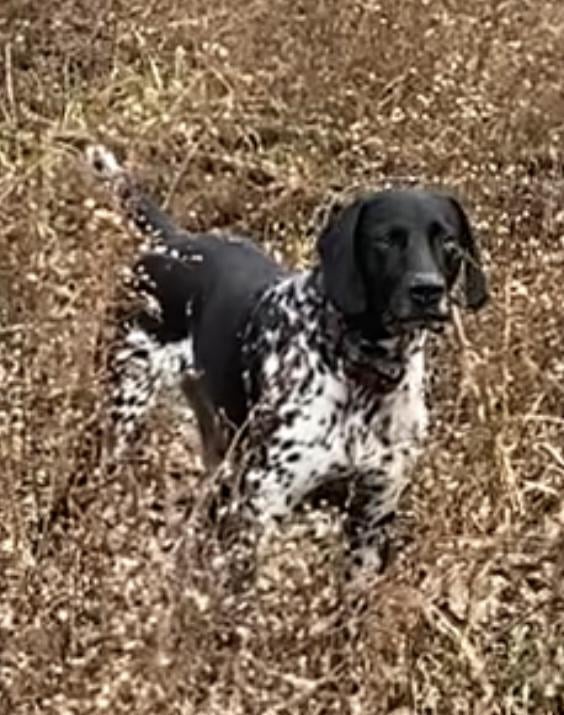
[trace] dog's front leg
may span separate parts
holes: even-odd
[[[389,493],[384,486],[370,474],[359,474],[354,481],[354,487],[350,498],[344,510],[345,516],[344,524],[353,563],[362,568],[381,573],[389,563],[395,530],[397,499]]]
[[[289,514],[295,506],[301,502],[307,490],[297,479],[289,479],[282,473],[277,466],[269,466],[263,468],[253,468],[245,476],[245,490],[247,494],[246,502],[247,510],[255,521],[263,526],[281,520]]]
[[[318,476],[312,467],[310,449],[296,440],[290,450],[280,449],[280,444],[284,445],[285,432],[279,435],[274,434],[270,445],[262,449],[259,463],[255,463],[246,471],[244,482],[245,499],[247,510],[255,521],[263,525],[280,520],[292,513],[294,508],[304,503],[308,495],[317,484]]]

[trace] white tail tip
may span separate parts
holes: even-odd
[[[93,171],[104,179],[111,180],[123,175],[124,171],[113,153],[101,145],[92,145],[86,148],[86,159]]]

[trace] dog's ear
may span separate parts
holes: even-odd
[[[488,300],[489,296],[486,276],[482,267],[478,246],[467,216],[458,199],[452,196],[445,196],[446,200],[454,211],[458,219],[460,244],[463,254],[464,285],[466,306],[474,311],[480,309]]]
[[[325,291],[333,303],[346,315],[358,315],[366,309],[366,300],[363,280],[358,266],[356,244],[356,233],[365,200],[360,199],[342,209],[336,216],[331,218],[318,239],[317,248],[320,257]]]

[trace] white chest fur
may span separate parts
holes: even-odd
[[[294,345],[285,356],[292,367],[287,382],[281,380],[286,361],[274,354],[265,364],[265,376],[270,384],[270,402],[278,405],[277,409],[282,421],[268,450],[268,482],[283,487],[272,491],[283,494],[287,506],[289,492],[292,502],[298,501],[311,490],[334,478],[362,479],[364,483],[374,484],[379,493],[377,513],[383,515],[394,510],[418,453],[418,447],[427,429],[427,414],[424,395],[424,351],[421,339],[409,352],[404,376],[395,389],[384,396],[375,394],[347,379],[341,371],[334,373],[319,368],[319,354],[304,346]],[[276,511],[284,505],[269,504]]]
[[[351,414],[346,431],[346,439],[354,445],[353,458],[354,469],[382,486],[382,512],[394,510],[420,451],[420,445],[426,434],[428,422],[428,416],[425,400],[424,365],[424,353],[422,349],[410,356],[404,377],[396,389],[384,398],[372,421],[367,427],[362,425],[366,412],[360,409]]]
[[[404,377],[394,390],[382,398],[375,395],[356,400],[354,388],[349,396],[348,407],[334,434],[332,457],[341,462],[345,460],[355,470],[378,473],[385,470],[389,481],[397,481],[412,464],[416,456],[417,448],[424,436],[427,428],[427,413],[424,396],[424,350],[419,350],[409,357]],[[347,384],[344,389],[352,389]]]

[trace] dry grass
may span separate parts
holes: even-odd
[[[3,0],[0,12],[0,330],[2,390],[0,394],[0,712],[11,713],[323,714],[328,713],[559,713],[564,711],[564,412],[564,314],[561,307],[564,227],[562,48],[564,44],[564,8],[559,0],[380,0],[207,2],[90,0]],[[420,464],[405,509],[413,543],[380,582],[346,585],[340,576],[338,538],[282,536],[262,555],[258,581],[243,592],[230,592],[218,560],[198,558],[183,518],[202,485],[191,449],[161,421],[137,460],[113,477],[95,469],[88,439],[100,396],[95,349],[121,264],[131,253],[134,241],[116,222],[69,147],[80,138],[101,139],[123,153],[148,185],[189,226],[241,226],[293,262],[308,261],[312,244],[308,227],[315,210],[330,194],[356,184],[381,186],[388,180],[447,185],[460,192],[476,217],[488,260],[494,300],[485,314],[465,320],[466,344],[453,334],[439,350],[444,369],[431,448]],[[69,513],[46,519],[59,496],[65,495]],[[87,481],[70,481],[79,462],[89,468]]]

